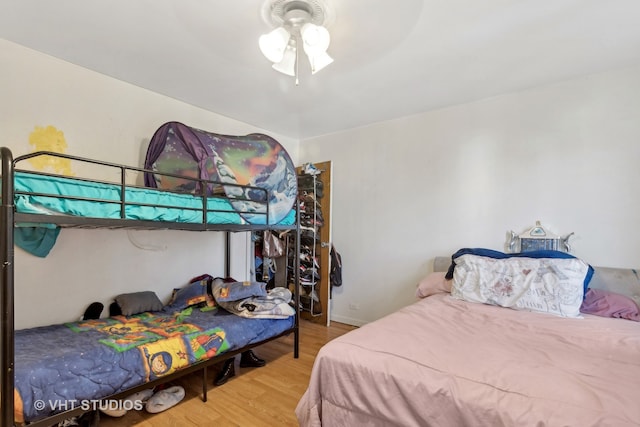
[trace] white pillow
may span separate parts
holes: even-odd
[[[576,258],[538,258],[516,257],[500,259],[468,254],[456,258],[456,265],[453,275],[452,296],[466,301],[489,304],[521,310],[549,313],[565,317],[580,317],[580,309],[584,293],[584,283],[589,267],[584,261]]]

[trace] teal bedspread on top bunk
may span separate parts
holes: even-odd
[[[14,181],[16,193],[23,192],[43,194],[48,195],[16,194],[15,201],[18,212],[41,214],[61,214],[85,217],[117,219],[121,217],[121,189],[120,185],[92,182],[76,179],[17,172]],[[125,219],[195,223],[203,222],[202,198],[186,194],[181,194],[144,188],[127,187],[125,193]],[[207,200],[207,224],[242,224],[242,219],[227,200],[210,196]],[[74,198],[62,198],[58,196],[66,196]]]
[[[182,194],[143,187],[125,187],[124,203],[124,218],[121,213],[121,185],[89,181],[80,179],[23,172],[16,172],[14,180],[16,211],[21,213],[51,215],[67,215],[91,218],[138,220],[181,223],[203,223],[203,198],[189,194]],[[36,256],[45,257],[55,243],[59,230],[54,224],[39,223],[35,224],[21,223],[16,229],[16,244],[20,247]],[[240,214],[226,198],[211,196],[206,198],[206,224],[247,224]],[[291,209],[290,213],[277,225],[294,225],[296,219],[295,210]],[[254,212],[266,211],[266,205],[252,204],[256,207]],[[253,224],[265,224],[266,215],[255,215],[264,217],[264,221],[254,220]]]

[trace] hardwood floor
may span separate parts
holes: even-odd
[[[349,325],[333,323],[328,327],[300,319],[300,350],[298,359],[293,358],[293,335],[267,343],[254,349],[256,354],[267,361],[267,366],[260,368],[239,368],[239,356],[236,357],[236,376],[230,379],[225,385],[219,387],[213,386],[213,381],[221,367],[211,367],[208,372],[209,384],[206,403],[201,400],[201,377],[196,374],[184,377],[173,384],[184,386],[186,394],[184,398],[179,404],[168,410],[157,414],[151,414],[144,411],[130,411],[123,417],[115,419],[101,413],[100,427],[131,426],[143,427],[156,426],[164,427],[173,426],[249,426],[253,427],[298,426],[294,411],[308,384],[312,366],[318,351],[327,342],[356,328]]]

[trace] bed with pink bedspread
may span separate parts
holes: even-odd
[[[453,280],[444,280],[444,274],[432,273],[417,289],[418,301],[394,313],[331,341],[322,348],[316,358],[307,390],[295,409],[301,426],[482,426],[640,426],[640,321],[581,313],[573,317],[505,307],[496,304],[471,302],[451,295]]]

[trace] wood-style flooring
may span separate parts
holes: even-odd
[[[185,398],[177,405],[161,413],[151,414],[144,411],[130,411],[122,418],[112,418],[101,413],[100,420],[100,427],[133,426],[142,427],[157,426],[161,427],[176,426],[214,426],[218,427],[231,426],[251,427],[298,426],[294,411],[297,404],[307,387],[314,360],[320,348],[329,341],[355,328],[355,327],[334,322],[328,327],[300,319],[300,350],[298,359],[293,358],[293,335],[278,339],[255,348],[255,353],[267,361],[267,365],[260,368],[239,368],[239,356],[236,357],[235,365],[236,375],[220,388],[213,385],[213,380],[217,375],[221,366],[209,367],[207,402],[203,402],[201,398],[202,383],[200,374],[195,374],[184,377],[172,384],[184,386],[186,393]]]

